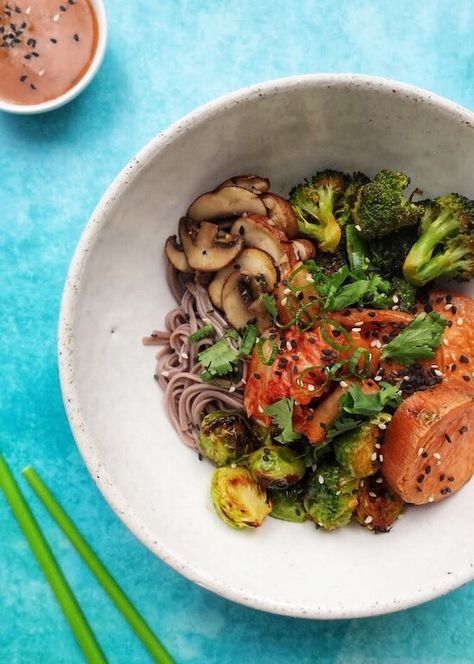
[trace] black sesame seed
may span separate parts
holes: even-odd
[[[50,41],[54,44],[58,43],[57,42],[57,39],[55,38],[50,38]]]
[[[32,90],[36,90],[37,89],[35,85],[32,83],[31,82],[30,87]]]
[[[312,337],[308,337],[307,341],[309,342],[307,343],[313,344],[315,343],[315,339]]]
[[[417,478],[417,482],[420,483],[422,483],[424,480],[424,475],[419,475]]]
[[[447,442],[450,443],[451,443],[451,436],[450,438],[449,434],[445,433],[444,436]]]
[[[450,482],[454,482],[454,479],[456,479],[452,476],[448,476],[447,480]]]
[[[79,42],[79,36],[76,32],[73,36],[74,40],[77,42]]]
[[[471,381],[471,377],[468,375],[463,375],[462,377],[464,381],[468,382]]]
[[[20,81],[23,82],[27,79],[27,75],[23,75],[20,77]]]
[[[457,366],[457,365],[453,363],[451,366],[451,372],[454,372],[456,370]]]
[[[256,372],[254,373],[254,377],[256,380],[260,380],[261,376],[258,372]]]
[[[429,304],[424,305],[424,310],[426,313],[430,313],[434,310],[433,309],[432,305],[428,303]]]
[[[470,363],[469,362],[469,358],[464,355],[461,355],[459,358],[460,362],[466,364]]]
[[[66,11],[66,7],[65,7],[62,5],[59,6],[60,11],[64,12]]]
[[[37,58],[38,56],[39,58],[39,53],[35,51],[34,52],[33,50],[32,55]]]
[[[424,451],[421,456],[423,457],[421,458],[428,458],[429,455],[428,454],[426,451]]]
[[[429,465],[427,465],[424,470],[425,474],[427,475],[431,473],[431,466]]]
[[[440,482],[444,481],[445,477],[445,474],[444,473],[439,476],[439,480]]]
[[[199,461],[202,461],[203,459],[203,455],[200,453],[198,453],[198,457]]]
[[[239,228],[239,233],[242,237],[245,233],[245,228],[241,225]]]
[[[31,57],[31,54],[27,54],[23,57],[28,60],[31,59],[32,55]]]
[[[451,294],[447,294],[445,298],[445,299],[447,303],[451,303],[452,301],[452,296]]]
[[[468,432],[468,427],[465,425],[464,425],[459,429],[459,433],[462,435],[467,432]]]
[[[420,486],[416,486],[416,490],[421,493],[422,492],[422,488]]]
[[[451,314],[454,315],[457,313],[457,307],[455,306],[453,306],[450,311],[451,311]]]

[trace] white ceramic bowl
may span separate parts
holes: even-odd
[[[180,442],[165,414],[162,395],[153,378],[155,349],[141,346],[141,337],[160,325],[173,302],[165,284],[163,244],[194,197],[235,173],[254,172],[271,177],[272,189],[285,194],[291,185],[326,165],[345,170],[361,169],[371,175],[383,167],[403,169],[428,195],[457,190],[474,197],[474,114],[420,89],[377,78],[346,75],[320,75],[283,79],[239,91],[200,108],[155,138],[120,174],[104,196],[86,228],[73,259],[65,287],[59,333],[60,371],[64,400],[74,436],[90,472],[113,509],[137,537],[159,557],[194,582],[235,601],[275,613],[317,618],[339,618],[373,615],[401,609],[432,599],[474,578],[474,482],[444,503],[409,510],[388,535],[374,536],[356,525],[330,534],[315,530],[310,523],[299,525],[268,519],[262,528],[251,532],[233,532],[215,516],[208,496],[212,465],[198,462],[196,454]]]
[[[74,86],[58,97],[38,104],[16,104],[5,101],[0,98],[0,111],[4,111],[15,114],[24,115],[30,115],[37,114],[54,110],[68,103],[78,96],[91,82],[100,68],[104,57],[107,41],[107,17],[105,7],[103,0],[90,0],[97,16],[98,30],[98,38],[96,51],[92,61],[88,69],[84,75]]]

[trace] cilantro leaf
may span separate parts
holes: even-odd
[[[300,439],[302,436],[294,431],[292,421],[293,414],[294,400],[289,398],[284,398],[269,406],[264,410],[264,414],[269,416],[272,418],[272,422],[281,430],[281,434],[275,438],[276,440],[282,443],[288,443]]]
[[[238,362],[240,355],[239,350],[230,345],[229,336],[224,336],[214,344],[198,354],[198,359],[204,370],[201,376],[202,380],[207,381],[216,376],[222,376],[232,371],[234,366]]]
[[[422,313],[392,340],[384,348],[381,355],[382,360],[389,359],[393,359],[405,365],[409,365],[418,360],[431,359],[435,356],[434,350],[441,344],[445,327],[448,323],[445,319],[435,312],[428,314]]]
[[[362,390],[360,383],[354,383],[343,396],[339,399],[340,411],[338,417],[333,421],[327,432],[327,438],[333,438],[344,432],[358,427],[365,420],[372,419],[386,408],[397,408],[401,402],[401,398],[399,394],[399,390],[397,386],[381,381],[379,384],[380,389],[376,392],[371,394],[365,394]]]

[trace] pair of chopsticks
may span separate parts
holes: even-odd
[[[56,560],[52,551],[26,501],[3,455],[0,452],[0,487],[42,570],[87,661],[93,664],[107,664],[107,660],[68,582]],[[27,467],[21,472],[50,515],[71,543],[148,651],[152,659],[160,664],[175,664],[173,659],[100,560],[36,472],[32,467]]]

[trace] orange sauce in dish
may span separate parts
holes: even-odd
[[[70,89],[82,78],[89,68],[96,52],[98,37],[98,26],[96,14],[89,0],[0,0],[0,98],[9,103],[27,105],[37,104],[59,97]]]

